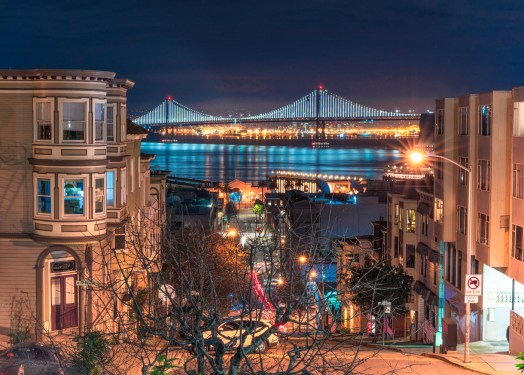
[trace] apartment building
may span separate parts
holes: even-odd
[[[518,175],[519,162],[518,137],[512,137],[514,97],[519,98],[519,90],[515,89],[512,96],[512,91],[496,91],[480,94],[467,95],[457,98],[436,100],[435,154],[443,156],[463,166],[472,170],[473,194],[471,207],[468,206],[468,173],[449,162],[439,160],[435,165],[435,190],[434,223],[435,237],[444,254],[444,293],[445,301],[444,316],[453,318],[457,322],[460,342],[464,341],[465,321],[465,278],[468,261],[472,274],[483,274],[482,296],[477,304],[471,304],[471,341],[505,339],[509,320],[509,309],[515,308],[516,294],[520,293],[519,287],[515,288],[514,280],[519,278],[519,265],[514,256],[510,257],[511,238],[520,235],[518,213],[519,198],[515,197],[515,188],[512,182],[512,160],[513,156],[513,176]],[[473,236],[473,246],[470,259],[467,258],[467,240],[469,235]],[[472,233],[468,233],[468,217],[471,213],[473,220]],[[519,105],[516,101],[515,106],[517,113]],[[519,254],[516,249],[512,255]]]
[[[401,184],[388,193],[387,254],[392,264],[403,267],[407,274],[413,277],[413,290],[412,297],[407,306],[409,313],[402,319],[397,319],[395,323],[396,330],[404,331],[410,335],[412,339],[432,344],[437,328],[438,291],[439,265],[439,257],[433,237],[433,203],[432,186],[421,182],[419,183]]]
[[[133,253],[127,251],[126,228],[131,223],[161,207],[165,190],[165,174],[150,176],[149,165],[153,155],[140,155],[140,142],[145,136],[143,130],[127,123],[126,116],[127,91],[135,84],[127,79],[116,79],[113,72],[81,70],[1,70],[0,75],[0,337],[3,342],[8,336],[27,329],[39,340],[59,334],[77,334],[87,327],[104,328],[109,318],[119,306],[111,302],[108,295],[97,291],[97,285],[107,280],[117,267],[119,259]],[[140,266],[132,271],[140,274]]]

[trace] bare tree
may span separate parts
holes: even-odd
[[[92,256],[93,268],[104,272],[92,272],[93,277],[88,287],[99,310],[84,335],[99,331],[111,345],[109,353],[102,345],[105,360],[94,363],[103,374],[141,373],[226,374],[352,374],[365,360],[359,353],[366,332],[365,323],[344,331],[341,324],[340,305],[350,304],[351,291],[339,290],[336,298],[322,276],[327,259],[334,254],[320,246],[324,239],[307,237],[308,230],[293,231],[289,223],[266,228],[263,232],[239,233],[239,237],[231,238],[226,233],[195,228],[184,228],[174,232],[168,230],[162,212],[148,209],[126,224],[126,251],[117,251],[111,248],[111,241],[102,241],[99,253]],[[72,347],[71,356],[77,358],[82,349]],[[309,227],[309,233],[319,234],[318,228]],[[354,315],[343,319],[356,319],[359,312],[355,310]],[[278,344],[274,350],[266,351],[272,344]],[[338,333],[337,340],[332,339],[333,333]]]

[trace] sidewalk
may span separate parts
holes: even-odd
[[[517,361],[514,356],[508,354],[508,345],[506,341],[493,341],[491,342],[482,341],[470,343],[470,363],[464,363],[464,349],[462,344],[457,347],[457,351],[450,351],[446,354],[439,354],[433,353],[432,347],[420,348],[415,348],[405,347],[401,344],[397,345],[384,346],[390,349],[397,350],[407,353],[416,354],[441,360],[472,371],[482,374],[496,374],[501,375],[518,374],[516,366]]]

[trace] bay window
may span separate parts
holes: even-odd
[[[53,121],[53,99],[36,99],[35,97],[33,107],[34,111],[35,133],[35,140],[40,141],[52,141]]]
[[[106,172],[106,179],[107,183],[106,194],[107,207],[115,207],[115,172],[113,171],[110,171]]]
[[[108,142],[114,142],[115,140],[114,129],[116,113],[114,104],[110,105],[107,105],[107,113],[106,134],[106,138]]]
[[[104,178],[96,178],[95,181],[95,212],[96,214],[103,213],[105,210],[105,183]]]
[[[85,215],[85,181],[82,177],[81,179],[63,179],[63,187],[64,191],[63,202],[63,211],[64,215]]]
[[[127,178],[126,169],[122,169],[121,172],[121,183],[120,187],[121,191],[121,201],[122,205],[125,205],[127,200]]]
[[[105,102],[101,101],[94,101],[94,122],[95,130],[94,128],[95,141],[100,142],[104,142],[105,124],[106,121],[105,116]]]
[[[77,100],[71,101],[62,101],[61,123],[62,129],[62,141],[85,141],[86,139],[87,100]]]
[[[37,214],[51,214],[51,180],[46,178],[37,178],[36,183],[37,188],[36,191],[36,196],[37,200],[36,211]]]

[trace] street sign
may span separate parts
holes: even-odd
[[[88,279],[85,279],[81,280],[76,280],[76,286],[79,286],[84,287],[92,285],[92,280]]]
[[[468,296],[478,296],[482,295],[482,275],[478,274],[473,274],[471,275],[466,275],[466,286],[465,295]]]
[[[478,296],[476,295],[470,296],[472,295],[466,295],[465,298],[465,303],[478,303]]]
[[[387,305],[389,306],[386,306],[385,310],[385,314],[390,314],[391,312],[391,305]]]

